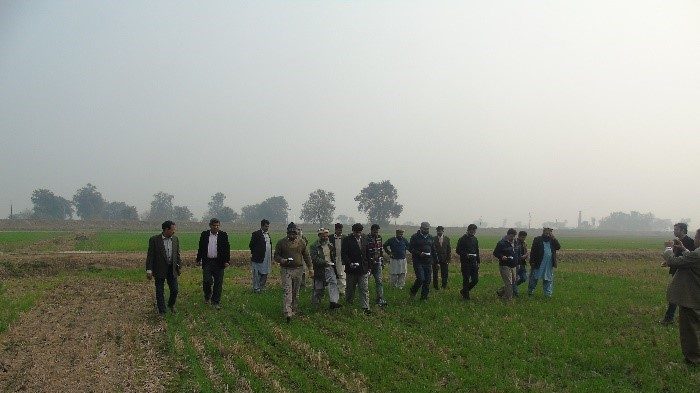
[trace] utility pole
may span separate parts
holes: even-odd
[[[12,220],[13,218],[13,206],[11,202],[10,210],[10,214],[9,219]]]
[[[530,212],[528,212],[529,219],[528,220],[528,229],[531,229],[532,215],[532,213]]]

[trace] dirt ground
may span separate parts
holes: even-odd
[[[59,253],[12,253],[0,254],[0,277],[45,276],[54,275],[62,271],[81,270],[93,268],[134,268],[145,267],[145,254],[130,252],[108,253]],[[660,260],[660,252],[642,250],[638,251],[583,251],[576,250],[558,252],[558,260],[565,263],[570,261],[583,260],[591,260],[601,262],[620,260]],[[231,251],[231,262],[233,266],[247,266],[250,262],[250,251]],[[180,254],[186,267],[194,267],[196,253],[191,251]],[[489,250],[481,250],[482,262],[496,262]],[[453,253],[452,263],[459,263],[458,255]],[[411,258],[409,254],[408,259],[410,264]]]
[[[135,283],[85,278],[80,278],[60,285],[41,300],[34,308],[22,315],[0,339],[0,392],[35,391],[103,392],[110,391],[141,392],[145,391],[164,392],[176,369],[162,355],[166,340],[165,323],[154,315],[152,297],[143,295],[154,290],[152,282]]]

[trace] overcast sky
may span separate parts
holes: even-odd
[[[68,1],[7,1],[0,2],[0,216],[31,206],[30,195],[35,188],[48,188],[69,199],[85,183],[93,182],[108,200],[125,201],[145,211],[154,193],[162,190],[174,194],[176,204],[188,206],[201,217],[212,194],[221,190],[234,210],[276,194],[287,197],[295,220],[309,193],[319,187],[336,193],[337,213],[362,218],[353,199],[369,181],[391,180],[405,209],[398,222],[428,220],[434,225],[461,225],[482,217],[491,224],[526,222],[531,211],[534,224],[557,219],[574,224],[578,213],[599,218],[617,210],[650,211],[663,218],[692,217],[691,227],[700,225],[700,178],[700,1],[397,1],[248,1],[244,2]]]

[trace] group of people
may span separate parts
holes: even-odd
[[[389,284],[402,290],[406,283],[407,255],[411,254],[415,280],[408,292],[413,299],[420,291],[422,301],[428,299],[431,280],[435,290],[447,288],[452,246],[441,225],[437,227],[435,236],[431,235],[429,223],[423,222],[417,232],[406,240],[403,229],[396,229],[396,235],[384,242],[379,232],[379,225],[373,224],[368,235],[363,234],[364,226],[359,223],[352,225],[350,234],[344,236],[342,223],[335,224],[334,233],[324,228],[319,229],[315,241],[311,244],[296,224],[290,223],[287,228],[287,235],[272,246],[269,220],[262,220],[260,229],[252,233],[249,245],[251,256],[252,286],[254,294],[264,291],[273,260],[280,264],[283,293],[283,315],[289,323],[299,310],[299,290],[305,285],[307,273],[312,278],[312,304],[317,308],[327,290],[331,309],[341,308],[341,296],[348,305],[353,304],[356,290],[363,313],[370,314],[369,277],[375,281],[375,303],[381,307],[387,306],[381,275],[388,256]],[[667,242],[663,256],[672,278],[667,293],[669,303],[662,324],[667,325],[673,323],[675,311],[679,308],[679,323],[682,349],[687,363],[700,364],[700,249],[700,228],[692,240],[687,234],[687,224],[679,223],[674,226],[675,240]],[[527,295],[533,295],[538,282],[542,279],[544,296],[553,296],[554,270],[557,265],[557,252],[562,247],[550,228],[544,228],[541,236],[535,237],[529,250],[526,242],[527,232],[510,229],[494,248],[493,255],[498,261],[503,285],[496,294],[506,302],[519,294],[518,286],[527,282]],[[168,308],[174,313],[178,289],[177,277],[180,273],[181,260],[175,222],[167,221],[162,224],[162,233],[150,238],[146,262],[147,278],[155,280],[157,309],[162,316]],[[196,260],[202,267],[204,302],[218,309],[220,306],[224,269],[230,265],[230,244],[226,232],[220,230],[220,221],[214,218],[209,221],[209,230],[201,232]],[[471,224],[457,242],[455,251],[459,256],[462,278],[461,297],[467,301],[479,280],[480,254],[476,225]],[[170,293],[166,308],[164,286],[167,281]],[[529,275],[527,269],[528,260],[530,265]]]

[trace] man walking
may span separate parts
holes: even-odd
[[[478,227],[474,224],[470,224],[467,228],[467,233],[460,238],[457,245],[456,252],[460,257],[461,272],[463,281],[460,293],[465,300],[470,300],[470,291],[477,285],[479,278],[480,257],[478,240],[475,235]]]
[[[369,291],[368,287],[369,271],[369,265],[366,253],[367,249],[367,238],[362,234],[363,228],[362,224],[357,223],[352,226],[352,233],[344,238],[342,244],[341,256],[345,269],[347,283],[346,292],[346,300],[348,304],[352,304],[356,287],[359,288],[360,294],[359,295],[361,306],[365,314],[371,314],[369,306]]]
[[[333,236],[329,239],[334,246],[335,250],[334,267],[336,274],[338,288],[340,296],[345,296],[346,284],[346,277],[344,267],[342,261],[341,254],[343,237],[342,235],[343,229],[343,225],[340,223],[336,223],[334,228],[335,230]]]
[[[390,283],[394,288],[404,289],[406,273],[406,253],[409,247],[408,241],[404,236],[404,230],[400,229],[396,229],[396,236],[389,239],[384,243],[383,248],[390,258]]]
[[[306,265],[310,271],[312,268],[309,254],[307,250],[306,243],[298,237],[298,233],[296,225],[292,222],[287,226],[287,237],[279,240],[275,247],[274,260],[280,264],[283,290],[283,312],[288,324],[298,311],[298,295],[303,271],[302,266]]]
[[[177,278],[180,274],[180,266],[181,262],[179,248],[179,239],[174,235],[176,228],[175,222],[169,220],[162,223],[162,233],[154,236],[149,239],[149,243],[146,261],[146,272],[148,280],[154,279],[156,292],[156,304],[159,315],[163,316],[166,311],[164,296],[164,285],[166,280],[169,288],[169,297],[167,305],[173,314],[176,312],[175,305],[178,292],[178,282]]]
[[[220,304],[225,267],[230,266],[230,246],[227,233],[220,230],[220,221],[216,218],[212,218],[209,223],[210,230],[202,232],[200,236],[196,262],[202,266],[203,276],[203,291],[206,304],[212,304],[217,310],[221,308]]]
[[[694,251],[687,249],[682,241],[675,240],[666,242],[666,249],[663,254],[665,262],[662,266],[677,268],[667,291],[668,302],[677,305],[679,309],[679,329],[681,349],[686,363],[693,365],[700,365],[700,253],[698,249],[700,245],[700,228],[695,232]],[[681,256],[673,256],[679,252]]]
[[[444,227],[439,225],[436,229],[437,235],[434,239],[434,246],[435,251],[433,269],[433,285],[435,290],[439,290],[438,271],[440,272],[441,282],[441,286],[444,290],[447,286],[448,280],[448,268],[452,253],[449,237],[444,235]]]
[[[252,282],[253,292],[258,294],[262,292],[265,288],[267,277],[270,271],[271,266],[272,252],[271,238],[269,232],[270,222],[266,219],[261,220],[261,229],[252,233],[249,244],[249,248],[251,252]]]
[[[304,244],[308,251],[309,241],[303,233],[302,227],[298,226],[297,227],[297,238],[299,238]],[[307,285],[307,269],[306,265],[303,265],[302,268],[303,269],[302,274],[300,289],[305,289]]]
[[[561,247],[559,241],[554,237],[552,228],[544,227],[542,236],[538,236],[533,239],[530,254],[530,262],[531,268],[528,289],[528,296],[533,294],[539,279],[543,280],[543,290],[546,297],[552,297],[553,293],[553,272],[557,265],[556,253]]]
[[[696,247],[695,247],[693,239],[687,235],[687,223],[676,223],[673,228],[673,232],[676,239],[680,241],[686,250],[694,251]],[[674,323],[674,318],[677,307],[676,304],[669,303],[663,319],[658,322],[664,325],[670,325]],[[682,251],[680,247],[676,247],[674,250],[674,256],[678,257],[682,256]],[[677,269],[676,267],[669,267],[669,273],[672,279]]]
[[[414,298],[420,288],[421,290],[421,300],[427,300],[430,288],[431,272],[431,268],[434,256],[433,237],[429,234],[430,226],[429,222],[422,222],[418,232],[411,236],[409,244],[409,250],[412,256],[412,261],[416,279],[410,290],[411,297]]]
[[[323,291],[327,286],[330,299],[330,310],[342,307],[339,303],[339,294],[334,266],[336,251],[334,246],[329,240],[329,231],[322,227],[318,232],[318,240],[311,245],[310,250],[310,255],[314,269],[312,300],[312,305],[317,308],[323,295]]]
[[[499,271],[504,285],[497,292],[498,296],[507,302],[513,299],[513,285],[515,281],[515,268],[519,262],[515,255],[514,246],[514,241],[517,231],[511,227],[507,232],[506,236],[501,239],[497,244],[493,252],[494,257],[499,260]]]
[[[513,285],[513,295],[517,297],[519,295],[518,286],[521,284],[526,282],[528,278],[526,266],[526,262],[528,255],[528,251],[526,242],[527,235],[527,231],[520,231],[514,243],[514,254],[518,262],[516,269],[515,281]]]
[[[379,234],[380,226],[374,223],[371,227],[371,232],[367,239],[367,257],[370,263],[371,273],[374,278],[376,295],[376,303],[380,306],[386,306],[387,303],[384,297],[382,278],[383,262],[384,264],[383,255],[383,241],[381,235]]]

